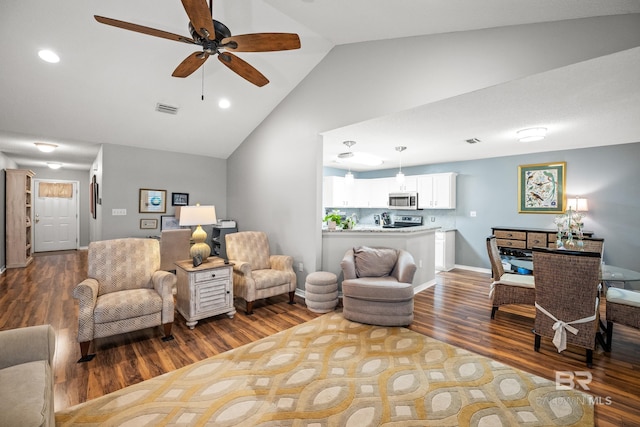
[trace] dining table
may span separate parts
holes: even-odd
[[[613,282],[623,284],[624,289],[628,289],[640,291],[640,272],[603,263],[600,270],[600,279],[605,284]],[[534,271],[534,264],[532,258],[510,258],[505,260],[513,267],[528,270],[532,272]]]

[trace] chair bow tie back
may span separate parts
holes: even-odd
[[[552,328],[555,332],[554,337],[552,341],[558,350],[559,353],[566,349],[566,336],[567,330],[575,336],[580,330],[570,325],[591,322],[596,319],[599,303],[599,299],[596,299],[594,314],[587,317],[569,322],[565,322],[558,319],[536,302],[535,307],[555,322]]]

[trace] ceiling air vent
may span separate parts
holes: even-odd
[[[469,139],[466,139],[466,142],[470,144],[474,144],[479,142],[481,141],[477,138],[473,138]]]
[[[178,113],[178,107],[173,106],[161,103],[157,103],[156,106],[156,111],[175,115]]]

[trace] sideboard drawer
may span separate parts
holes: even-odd
[[[525,249],[526,247],[526,242],[523,240],[516,240],[500,239],[496,239],[496,242],[499,247],[515,248],[520,249]]]
[[[522,240],[526,240],[527,233],[526,232],[514,231],[498,230],[497,231],[496,229],[494,233],[497,239],[505,239]]]
[[[527,236],[527,248],[532,249],[530,248],[537,247],[547,247],[548,244],[547,239],[547,233],[540,233],[530,232]]]

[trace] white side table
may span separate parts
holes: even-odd
[[[207,261],[197,267],[193,267],[192,260],[176,261],[177,287],[177,302],[176,307],[179,312],[186,320],[186,325],[192,330],[199,320],[205,318],[225,313],[232,319],[236,312],[234,305],[232,264],[225,264],[221,258],[215,257],[209,257]]]

